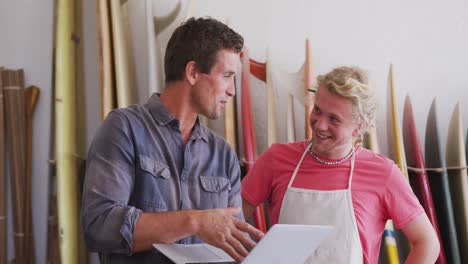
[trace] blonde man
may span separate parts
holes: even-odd
[[[392,219],[397,227],[403,231],[413,246],[406,263],[434,263],[438,255],[440,248],[436,235],[422,207],[398,168],[391,160],[363,148],[359,144],[363,132],[372,124],[375,117],[376,103],[375,96],[369,86],[365,72],[356,67],[339,67],[317,78],[318,85],[315,104],[310,116],[310,124],[314,132],[311,141],[302,141],[286,144],[274,144],[260,157],[242,183],[243,210],[245,217],[249,217],[257,206],[267,199],[272,223],[330,225],[335,226],[334,232],[308,259],[306,263],[377,263],[382,235],[386,221]]]

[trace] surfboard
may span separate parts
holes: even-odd
[[[247,173],[251,168],[256,160],[257,154],[257,150],[255,138],[255,134],[252,116],[251,104],[250,87],[250,64],[248,50],[245,46],[242,58],[241,89],[242,89],[241,96],[241,101],[242,107],[241,111],[242,123],[242,131],[243,137],[244,151],[246,163],[246,167]],[[266,226],[264,207],[261,205],[256,208],[253,215],[255,225],[260,231],[267,232]]]
[[[6,213],[7,203],[6,194],[7,190],[6,185],[6,146],[5,133],[6,129],[5,126],[4,103],[3,88],[2,75],[3,67],[0,67],[0,263],[7,263],[7,219]]]
[[[148,40],[149,62],[149,91],[150,95],[155,92],[163,92],[165,76],[164,75],[164,54],[161,46],[161,42],[157,39],[160,34],[174,22],[181,12],[182,8],[182,4],[180,0],[177,3],[174,9],[173,9],[167,14],[163,16],[154,16],[155,12],[157,9],[157,5],[154,0],[147,0],[147,9],[147,20]],[[188,1],[187,15],[190,10],[190,0]]]
[[[412,169],[408,169],[409,179],[412,187],[424,209],[438,237],[440,244],[442,244],[438,222],[436,214],[429,182],[422,152],[417,134],[412,107],[411,98],[407,95],[405,99],[403,118],[403,133],[404,147],[407,159],[407,165]],[[441,249],[436,263],[447,263],[443,246]]]
[[[268,62],[270,58],[267,51],[266,63],[259,62],[250,58],[250,70],[251,74],[261,81],[265,82],[267,95],[266,97],[267,113],[267,147],[271,146],[274,143],[278,142],[276,119],[277,118],[276,111],[277,111],[276,100],[277,95],[272,84],[273,80],[272,79],[271,65]]]
[[[285,125],[277,126],[278,136],[278,142],[293,142],[297,140],[304,140],[306,137],[306,130],[305,126],[310,124],[310,122],[305,123],[305,107],[304,84],[304,73],[305,63],[303,63],[297,71],[292,72],[283,70],[272,62],[272,54],[270,53],[268,57],[269,62],[268,69],[272,80],[271,85],[278,100],[276,103],[277,124],[287,124]],[[285,100],[280,102],[279,100]]]
[[[448,175],[446,169],[446,163],[442,152],[438,125],[436,105],[436,98],[434,98],[431,105],[427,120],[425,134],[425,162],[428,169],[427,174],[429,180],[430,188],[432,192],[436,215],[438,220],[442,243],[448,263],[460,264],[461,262],[458,240],[457,239],[455,223],[453,211],[452,200],[450,195],[450,191]]]
[[[137,88],[135,78],[135,68],[132,53],[132,48],[129,29],[128,18],[128,11],[127,9],[128,1],[114,0],[110,0],[111,19],[113,48],[114,64],[116,83],[117,107],[126,107],[137,102]]]
[[[57,12],[55,44],[55,134],[57,186],[57,201],[60,257],[62,263],[86,263],[87,259],[83,251],[79,220],[80,188],[78,168],[78,132],[79,119],[76,111],[77,97],[81,95],[77,90],[82,85],[77,85],[81,81],[76,69],[80,69],[81,59],[79,58],[80,52],[80,29],[81,1],[72,2],[61,0],[57,0]]]
[[[236,89],[236,100],[234,101],[236,110],[236,121],[235,119],[236,127],[236,131],[237,153],[238,157],[241,162],[245,160],[244,151],[243,135],[242,118],[241,112],[242,110],[242,61],[241,59],[237,66],[237,73],[235,76],[234,81]],[[241,175],[242,179],[245,175],[245,171],[242,171]]]
[[[101,109],[101,120],[104,120],[108,113],[113,110],[116,106],[114,75],[111,33],[110,17],[109,0],[103,0],[101,1],[97,1],[97,15],[98,37],[99,68],[100,78]]]
[[[266,109],[267,107],[266,116],[266,133],[267,137],[266,148],[270,147],[274,143],[278,142],[277,130],[276,121],[277,116],[276,111],[277,111],[276,100],[277,95],[274,89],[273,84],[271,68],[271,63],[269,63],[270,57],[267,50],[266,60],[264,63],[256,61],[251,58],[249,59],[250,65],[250,70],[251,74],[261,81],[265,83],[266,93]],[[265,202],[263,208],[264,220],[267,231],[270,227],[270,219],[266,209],[269,204]]]
[[[397,107],[394,84],[393,75],[393,66],[390,64],[388,76],[387,103],[387,128],[388,156],[395,161],[395,163],[400,169],[403,175],[408,182],[408,177],[407,166],[402,135],[401,132],[399,117]],[[399,252],[400,262],[404,262],[404,261],[409,253],[410,245],[406,238],[401,231],[397,230],[395,234],[397,239]]]
[[[462,263],[468,263],[468,182],[467,165],[466,160],[462,120],[462,115],[460,103],[457,103],[451,117],[447,136],[446,155],[446,162],[448,169],[448,177],[450,185],[450,189],[454,212],[456,226],[457,236],[459,244]]]
[[[75,22],[76,28],[75,33],[77,37],[79,45],[76,46],[75,75],[76,86],[74,102],[75,102],[76,116],[76,144],[77,144],[75,156],[77,161],[78,189],[78,206],[80,207],[82,198],[81,196],[85,173],[85,163],[87,152],[87,146],[86,142],[87,136],[86,131],[86,115],[85,111],[80,111],[81,109],[85,109],[86,105],[85,91],[84,74],[85,70],[84,61],[84,46],[80,44],[83,34],[83,15],[82,0],[77,0],[75,3]],[[88,262],[88,252],[84,241],[84,237],[81,231],[81,222],[79,218],[79,226],[80,226],[78,239],[79,247],[78,247],[80,263],[85,264]]]
[[[310,90],[312,89],[314,81],[313,70],[313,64],[312,51],[311,44],[309,39],[307,37],[305,47],[305,54],[304,75],[304,79],[305,111],[305,126],[306,130],[305,131],[306,139],[311,139],[312,135],[312,129],[310,125],[310,115],[313,105],[314,98],[314,94]]]
[[[235,108],[236,102],[236,98],[235,96],[233,97],[228,99],[228,100],[225,107],[224,116],[224,135],[227,142],[228,142],[232,149],[238,153],[237,146],[237,137],[236,130],[237,132],[236,123],[236,106]]]
[[[266,63],[266,68],[265,72],[266,74],[266,78],[267,100],[267,146],[270,147],[274,143],[278,142],[277,115],[277,97],[278,97],[273,85],[273,81],[271,67],[271,58],[269,54],[269,50],[267,48],[267,55],[265,65]]]
[[[161,91],[162,87],[158,87],[164,84],[161,80],[157,80],[157,76],[161,77],[162,74],[158,74],[157,69],[156,63],[158,58],[156,56],[156,45],[154,24],[153,5],[153,0],[145,0],[146,22],[147,39],[148,59],[148,81],[149,97],[155,92]]]
[[[398,253],[397,242],[395,236],[395,230],[394,225],[392,220],[388,220],[385,226],[383,237],[383,249],[381,246],[381,251],[385,250],[386,254],[380,254],[379,261],[386,263],[392,264],[396,264],[400,263]],[[368,149],[376,153],[380,153],[380,149],[377,138],[377,134],[375,126],[371,127],[364,135],[363,140],[363,146]]]
[[[266,75],[267,77],[266,68],[267,67],[266,63],[262,63],[251,58],[249,58],[250,68],[250,73],[258,79],[264,82],[266,82]]]
[[[399,167],[403,174],[406,178],[408,180],[407,164],[404,149],[403,139],[402,137],[399,118],[397,107],[393,77],[393,67],[394,66],[390,65],[388,77],[388,86],[387,107],[389,108],[387,112],[387,125],[390,129],[388,130],[390,135],[388,137],[389,155],[395,162]]]
[[[224,112],[224,137],[231,147],[236,153],[239,153],[237,138],[237,111],[236,107],[237,103],[236,101],[238,97],[237,93],[231,98],[229,98],[226,104]],[[187,8],[187,17],[191,12],[191,1],[189,1]],[[229,25],[229,21],[226,21],[226,25]],[[236,91],[238,89],[235,87]],[[233,84],[236,85],[236,83]]]
[[[295,117],[294,104],[294,96],[290,94],[287,95],[286,124],[287,128],[286,129],[286,141],[288,142],[292,142],[296,141],[296,135],[295,137],[296,131],[295,126],[295,122],[294,115]]]

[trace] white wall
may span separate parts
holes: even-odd
[[[307,36],[311,39],[316,73],[323,73],[338,65],[358,65],[368,70],[380,100],[378,131],[382,148],[386,152],[386,126],[385,111],[388,65],[393,62],[398,106],[401,118],[405,94],[411,94],[420,141],[423,142],[427,113],[433,97],[437,96],[440,121],[439,126],[445,143],[449,119],[456,102],[461,101],[465,128],[468,123],[468,73],[468,2],[459,0],[417,0],[411,1],[339,0],[317,1],[297,0],[293,1],[265,0],[250,1],[246,0],[193,0],[191,12],[194,16],[208,15],[224,21],[229,20],[230,25],[243,35],[250,49],[251,57],[259,61],[264,61],[267,45],[274,56],[275,62],[289,72],[297,71],[304,61],[304,41]],[[53,1],[14,0],[0,0],[0,65],[12,68],[25,68],[26,84],[34,84],[42,88],[34,119],[33,174],[33,208],[37,263],[45,263],[46,248],[46,219],[48,192],[48,173],[47,162],[49,150],[51,91]],[[87,104],[85,108],[87,141],[88,147],[99,123],[99,100],[95,1],[83,1],[84,19],[84,36],[82,40],[85,54],[85,80]],[[138,83],[142,86],[146,83],[146,62],[138,62]],[[137,39],[133,45],[137,50],[136,60],[145,60],[145,49]],[[168,0],[155,0],[161,7],[158,12],[166,12],[175,4]],[[143,4],[141,0],[132,4],[136,6],[132,13],[138,12]],[[12,233],[10,224],[9,239],[9,251],[12,258]],[[134,31],[135,36],[140,36],[142,32]],[[136,20],[132,25],[143,24]],[[140,91],[140,100],[145,99]],[[145,87],[139,87],[141,92]]]
[[[386,116],[387,76],[390,62],[394,64],[394,79],[399,113],[401,121],[405,96],[409,94],[412,100],[420,142],[423,144],[426,119],[432,99],[436,95],[438,103],[439,128],[445,144],[449,119],[457,101],[461,101],[465,128],[468,123],[468,99],[465,95],[468,88],[468,48],[468,2],[459,0],[441,1],[436,0],[424,1],[420,0],[410,1],[399,0],[391,1],[356,0],[351,1],[341,0],[315,1],[306,0],[284,1],[226,1],[208,0],[194,6],[193,15],[210,15],[222,20],[229,19],[231,25],[243,35],[254,59],[264,61],[267,45],[276,59],[275,64],[280,64],[288,71],[295,71],[302,65],[304,58],[304,39],[309,36],[313,50],[315,73],[324,73],[339,65],[357,65],[367,69],[379,99],[380,104],[377,123],[380,145],[386,154]]]

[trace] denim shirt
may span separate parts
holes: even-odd
[[[117,109],[108,114],[98,131],[89,150],[82,198],[81,217],[85,240],[89,250],[99,252],[101,263],[164,263],[154,250],[131,255],[133,239],[134,227],[142,212],[154,213],[179,210],[241,207],[240,184],[240,167],[235,153],[225,141],[203,125],[197,120],[187,143],[183,144],[179,121],[164,107],[157,94],[153,94],[146,105],[135,105],[122,109]],[[195,236],[189,236],[176,243],[201,243],[200,239]],[[240,212],[238,218],[244,218]]]

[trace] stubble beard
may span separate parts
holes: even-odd
[[[213,107],[210,108],[212,109],[206,109],[204,116],[211,120],[215,120],[219,118],[221,114],[221,109],[218,110],[216,104],[216,102]]]

